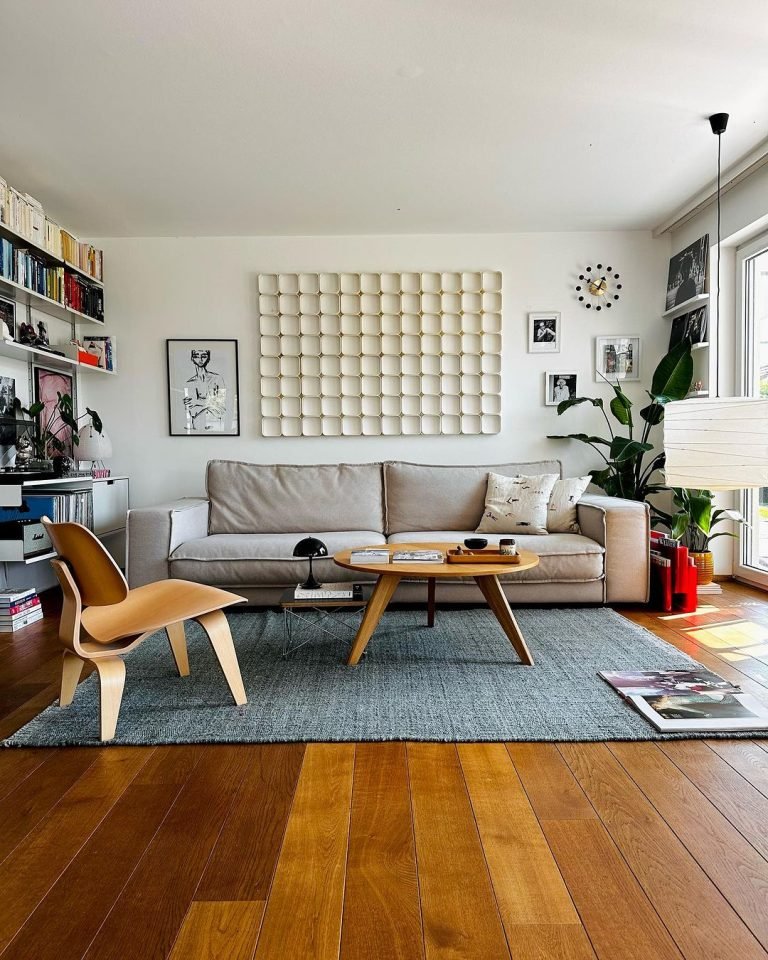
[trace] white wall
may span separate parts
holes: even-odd
[[[99,411],[114,444],[113,472],[130,475],[132,503],[136,506],[203,492],[205,464],[209,458],[235,458],[249,461],[307,463],[390,459],[450,463],[489,463],[554,456],[564,459],[566,474],[577,474],[599,464],[597,456],[577,443],[547,441],[546,434],[586,430],[603,434],[600,415],[584,406],[558,419],[555,408],[543,406],[545,370],[579,371],[579,392],[609,396],[611,390],[594,382],[594,335],[623,332],[642,336],[642,383],[628,386],[628,393],[641,405],[651,372],[668,345],[669,325],[662,319],[669,239],[654,240],[648,232],[494,234],[372,237],[106,239],[94,241],[104,247],[108,331],[116,335],[119,377],[82,376],[80,398]],[[257,273],[282,271],[445,270],[500,269],[503,274],[503,432],[493,436],[354,438],[261,438],[259,415]],[[241,437],[237,438],[189,438],[168,436],[165,338],[232,337],[240,342]],[[597,261],[614,265],[625,283],[621,302],[609,312],[587,311],[578,303],[573,289],[581,269]],[[561,310],[563,318],[562,352],[558,355],[527,354],[527,311]]]

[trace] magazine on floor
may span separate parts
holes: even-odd
[[[768,729],[768,708],[753,697],[742,692],[741,688],[703,667],[685,670],[653,671],[600,671],[599,676],[607,682],[661,732],[724,732]]]
[[[711,671],[703,667],[691,670],[647,671],[600,671],[598,675],[609,683],[624,699],[633,696],[649,696],[667,693],[683,694],[716,692],[725,693],[741,693],[741,688],[730,683]]]
[[[768,729],[768,709],[753,697],[746,694],[721,693],[683,694],[663,694],[651,696],[629,696],[629,701],[661,732],[726,732],[760,730]]]

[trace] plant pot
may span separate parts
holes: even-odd
[[[702,585],[711,583],[714,576],[714,562],[713,555],[710,551],[700,552],[694,552],[690,551],[689,555],[694,561],[697,571],[697,584]]]

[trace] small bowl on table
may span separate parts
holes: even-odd
[[[488,546],[488,541],[486,538],[478,537],[468,537],[463,542],[465,547],[470,550],[481,550]]]

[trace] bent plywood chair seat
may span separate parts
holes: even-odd
[[[53,563],[64,597],[59,636],[65,648],[63,661],[60,706],[65,707],[71,704],[85,661],[91,661],[99,674],[101,702],[101,740],[109,740],[114,737],[125,680],[125,666],[121,658],[152,634],[165,629],[180,676],[190,674],[183,621],[195,619],[207,633],[236,704],[245,704],[246,698],[230,630],[223,608],[245,601],[241,596],[213,587],[182,580],[166,580],[131,589],[113,559],[91,531],[77,523],[54,523],[44,517],[43,523],[59,556]]]

